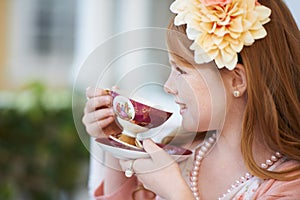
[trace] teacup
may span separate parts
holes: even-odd
[[[151,102],[143,103],[132,98],[129,98],[119,92],[108,90],[106,91],[113,97],[113,108],[116,115],[117,122],[123,129],[122,134],[117,136],[110,136],[111,138],[128,146],[136,148],[142,148],[142,144],[136,138],[137,134],[145,132],[151,128],[155,128],[160,126],[169,119],[172,113],[164,110],[158,106],[151,105]]]

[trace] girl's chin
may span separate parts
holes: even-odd
[[[183,117],[182,119],[182,123],[181,126],[185,131],[190,132],[206,132],[211,130],[215,130],[215,128],[207,126],[199,125],[198,123],[194,123],[194,120],[192,119],[188,119]]]
[[[200,127],[197,127],[193,122],[192,124],[192,120],[187,121],[183,119],[182,123],[182,127],[185,131],[190,132],[198,132],[198,128]]]

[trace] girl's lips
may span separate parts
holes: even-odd
[[[185,108],[181,108],[180,111],[181,116],[187,109]]]
[[[176,101],[174,102],[180,106],[180,114],[182,115],[187,109],[187,108],[186,104]]]

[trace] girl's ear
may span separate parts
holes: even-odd
[[[247,83],[246,72],[244,66],[241,64],[237,64],[235,68],[231,71],[231,86],[232,94],[236,97],[238,97],[243,96],[247,89]]]

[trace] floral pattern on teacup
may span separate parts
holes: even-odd
[[[129,99],[123,96],[116,96],[113,101],[113,107],[116,114],[121,118],[125,120],[132,120],[134,118],[135,114],[134,108],[133,105]]]

